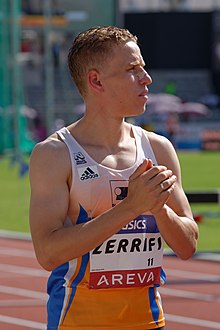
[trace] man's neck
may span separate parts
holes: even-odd
[[[86,114],[76,125],[74,129],[75,134],[73,135],[78,135],[83,144],[90,144],[99,145],[105,147],[105,146],[109,148],[118,146],[120,144],[129,137],[130,133],[130,129],[129,125],[123,119],[109,118],[107,119],[103,116],[91,116]]]

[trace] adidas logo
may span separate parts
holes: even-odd
[[[100,177],[98,171],[97,167],[95,166],[92,166],[88,167],[84,167],[78,168],[78,171],[81,182],[82,181],[90,179],[94,179]]]

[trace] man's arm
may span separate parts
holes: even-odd
[[[192,256],[196,249],[198,236],[198,227],[195,221],[194,221],[192,212],[188,201],[182,187],[181,173],[179,161],[176,153],[171,143],[165,138],[153,134],[150,138],[158,163],[164,165],[171,170],[177,178],[173,192],[170,195],[165,205],[154,213],[160,232],[166,242],[179,257],[183,259],[187,259]],[[166,190],[166,183],[163,184]],[[161,194],[163,194],[163,190],[161,188]]]
[[[73,226],[64,227],[64,222],[69,210],[69,191],[71,171],[71,165],[69,155],[66,147],[63,142],[56,140],[50,140],[37,145],[33,151],[30,162],[30,180],[31,188],[30,211],[30,225],[33,242],[37,258],[42,267],[48,270],[52,270],[59,265],[84,254],[96,247],[134,218],[129,208],[118,206],[108,211],[99,217],[85,223],[75,225],[79,210],[78,202],[71,208],[75,208],[76,216],[71,218]]]

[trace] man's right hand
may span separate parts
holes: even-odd
[[[159,165],[154,166],[151,159],[145,159],[142,163],[129,178],[128,194],[125,201],[129,206],[135,214],[139,215],[146,211],[150,211],[152,214],[158,212],[164,205],[167,201],[170,195],[174,189],[174,185],[176,181],[176,176],[169,170],[165,166]]]

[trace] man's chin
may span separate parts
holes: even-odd
[[[131,116],[138,116],[144,114],[146,110],[146,106],[142,107],[141,107]]]

